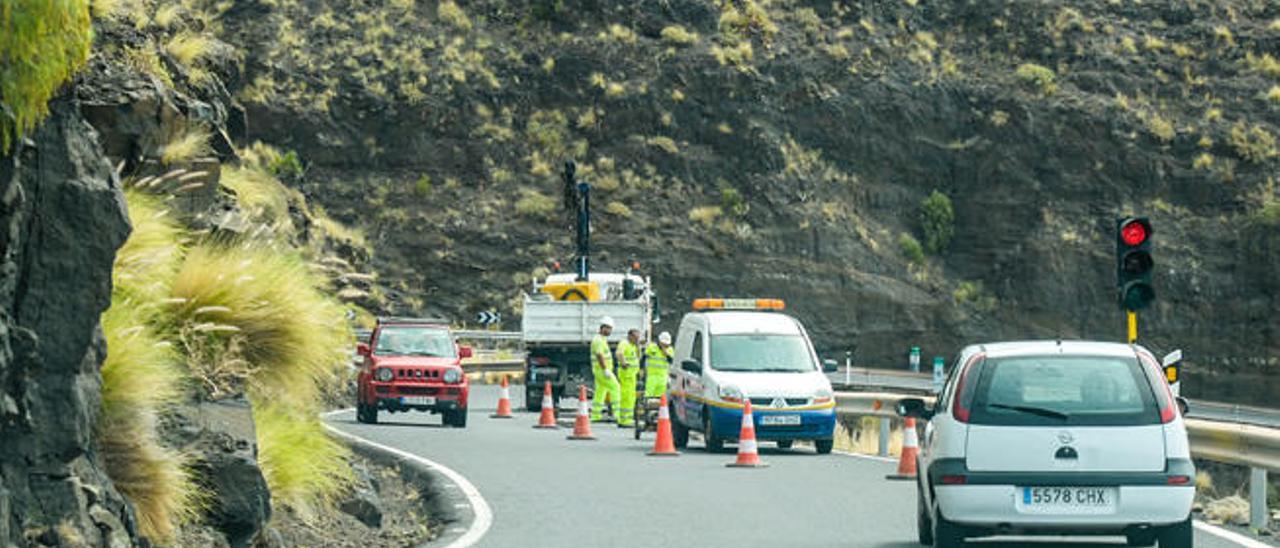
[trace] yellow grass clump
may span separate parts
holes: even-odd
[[[259,447],[259,463],[274,499],[284,502],[305,516],[318,505],[329,504],[351,484],[352,474],[347,461],[349,450],[326,432],[312,409],[293,409],[275,404],[257,397],[253,402],[255,423]]]
[[[300,258],[262,244],[220,245],[206,242],[191,249],[172,285],[174,330],[181,333],[181,343],[192,356],[189,365],[193,377],[217,391],[239,392],[241,380],[253,394],[281,403],[305,406],[313,403],[320,387],[336,381],[339,366],[344,362],[350,337],[341,306],[318,291],[319,283]]]
[[[211,135],[209,130],[201,126],[191,126],[173,135],[169,141],[163,145],[160,151],[160,160],[166,165],[171,165],[192,160],[210,153],[211,149],[209,142]]]

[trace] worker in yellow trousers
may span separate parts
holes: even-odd
[[[658,398],[666,393],[668,384],[668,371],[674,355],[674,350],[670,333],[664,331],[659,335],[657,343],[650,342],[645,349],[645,398]]]
[[[608,337],[612,332],[614,322],[612,318],[607,316],[601,319],[598,334],[592,339],[590,346],[592,370],[595,382],[593,404],[591,412],[591,421],[596,422],[603,421],[603,410],[606,400],[612,407],[616,416],[619,412],[620,401],[618,380],[614,373],[614,360],[609,348]]]
[[[637,384],[639,375],[641,356],[639,344],[640,332],[636,329],[631,329],[628,333],[627,339],[617,344],[618,378],[621,390],[621,394],[618,412],[618,427],[629,427],[634,426],[634,415],[637,393]]]

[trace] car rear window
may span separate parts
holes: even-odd
[[[1003,425],[1090,426],[1160,424],[1159,413],[1152,390],[1137,358],[1051,355],[1026,357],[988,358],[977,384],[970,423],[975,424]]]

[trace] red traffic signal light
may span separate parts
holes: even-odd
[[[1150,226],[1145,220],[1137,219],[1131,219],[1124,222],[1120,229],[1120,234],[1124,244],[1130,246],[1137,246],[1146,241],[1150,233]]]

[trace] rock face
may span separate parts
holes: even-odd
[[[1256,213],[1275,201],[1277,110],[1260,99],[1275,82],[1260,77],[1264,52],[1275,51],[1274,6],[1230,0],[1198,7],[1089,1],[1016,3],[796,2],[605,1],[521,2],[478,0],[460,3],[470,20],[419,6],[407,14],[379,11],[357,0],[290,0],[227,13],[228,41],[254,44],[246,59],[246,80],[275,81],[290,92],[248,101],[249,135],[295,149],[312,164],[304,192],[341,221],[361,224],[377,250],[381,280],[425,302],[425,312],[465,319],[494,308],[518,318],[518,295],[537,269],[570,259],[573,238],[558,212],[556,165],[575,157],[595,189],[595,265],[615,269],[638,258],[665,298],[667,330],[698,296],[765,295],[783,297],[829,356],[854,348],[860,364],[905,367],[907,348],[922,345],[927,357],[952,355],[962,344],[992,340],[1060,337],[1123,340],[1125,318],[1115,303],[1113,223],[1120,214],[1147,214],[1156,226],[1158,303],[1141,317],[1141,340],[1159,353],[1181,347],[1188,358],[1185,395],[1260,404],[1280,388],[1273,372],[1280,360],[1277,222],[1255,224]],[[923,241],[920,201],[936,189],[954,201],[954,238],[948,248],[918,260],[904,258],[902,233]],[[369,10],[370,23],[326,23],[351,9]],[[272,38],[284,28],[306,35],[310,49]],[[378,25],[395,23],[398,32],[377,40]]]
[[[96,546],[129,546],[136,535],[129,509],[106,477],[94,456],[92,429],[99,406],[100,378],[98,367],[105,352],[97,318],[110,302],[110,275],[115,253],[130,232],[122,196],[93,131],[70,99],[55,100],[50,118],[15,152],[0,159],[0,440],[0,543],[73,544],[78,541]]]

